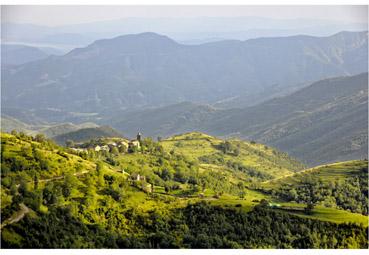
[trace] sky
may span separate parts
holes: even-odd
[[[6,22],[17,23],[25,23],[48,26],[54,26],[94,22],[98,21],[122,19],[129,17],[144,17],[148,18],[163,17],[228,17],[251,16],[272,18],[279,19],[292,19],[299,18],[320,19],[345,22],[350,23],[367,23],[368,19],[368,6],[264,6],[32,6],[18,5],[16,6],[1,6],[2,23]]]

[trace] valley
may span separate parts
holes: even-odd
[[[97,118],[96,116],[72,118],[75,124],[67,122],[54,122],[48,123],[43,116],[51,114],[5,109],[7,115],[3,114],[1,120],[3,131],[9,132],[14,129],[29,134],[43,133],[63,146],[68,139],[79,141],[96,137],[122,136],[133,137],[138,129],[149,136],[163,138],[184,132],[200,131],[225,138],[233,137],[252,140],[275,147],[290,154],[310,166],[341,161],[366,158],[367,152],[367,130],[368,126],[367,115],[368,92],[367,85],[367,72],[359,75],[322,80],[286,96],[272,99],[252,107],[243,108],[221,109],[206,105],[185,102],[173,105],[149,109],[126,111],[119,111],[111,115]],[[62,118],[63,112],[57,118]]]

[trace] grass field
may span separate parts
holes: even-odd
[[[226,154],[222,155],[225,161],[229,160],[238,161],[247,166],[264,172],[276,177],[287,175],[302,169],[303,167],[300,163],[291,158],[286,154],[264,145],[246,141],[234,140],[229,140],[231,144],[239,149],[239,155],[230,155]],[[162,141],[161,143],[165,150],[169,151],[173,150],[184,155],[189,158],[193,159],[197,159],[203,156],[209,156],[215,153],[219,153],[221,151],[216,147],[223,143],[223,140],[201,133],[194,132],[175,136]]]
[[[338,223],[348,223],[346,222],[362,224],[366,227],[368,226],[368,220],[369,220],[368,216],[363,215],[333,208],[329,208],[321,206],[317,206],[312,210],[312,214],[308,215],[304,213],[304,208],[306,205],[294,203],[287,203],[281,202],[280,204],[282,207],[276,210],[282,210],[298,216],[308,218]]]
[[[323,182],[338,181],[343,180],[346,178],[354,176],[358,174],[363,168],[368,167],[368,161],[358,160],[354,160],[348,161],[324,165],[304,170],[300,172],[283,177],[261,183],[261,187],[270,189],[279,187],[282,183],[287,183],[291,185],[296,185],[301,182],[302,179],[307,177],[312,176],[319,179]]]

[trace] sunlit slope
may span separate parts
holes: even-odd
[[[334,209],[340,209],[357,214],[368,215],[368,160],[355,160],[325,165],[306,170],[289,176],[261,183],[259,188],[264,192],[272,195],[275,199],[279,199],[285,202],[297,203],[305,205],[322,206]]]
[[[31,174],[29,173],[37,174],[39,178],[49,178],[62,175],[68,173],[77,173],[83,171],[89,171],[96,168],[95,163],[84,159],[76,155],[68,153],[64,148],[56,146],[46,141],[43,142],[27,138],[23,139],[19,139],[13,135],[5,133],[1,133],[2,157],[2,176],[5,177],[11,175],[20,174],[24,171],[24,176]]]
[[[202,133],[193,132],[185,134],[174,136],[164,140],[161,143],[165,149],[165,150],[180,153],[192,159],[200,160],[204,169],[209,168],[217,168],[230,165],[231,164],[226,162],[239,162],[248,167],[262,173],[266,174],[272,178],[284,176],[302,169],[303,165],[291,158],[285,153],[276,150],[270,147],[250,141],[233,140],[229,140],[230,146],[230,152],[226,153],[223,152],[222,147],[225,141]]]
[[[217,230],[229,229],[219,232],[219,236],[210,247],[216,247],[225,235],[231,240],[239,238],[240,247],[266,247],[265,236],[275,235],[275,229],[281,230],[269,247],[314,247],[304,244],[299,245],[293,240],[304,241],[309,230],[318,237],[314,244],[321,248],[348,247],[354,248],[365,246],[367,242],[365,236],[366,216],[336,207],[328,207],[318,204],[307,214],[305,202],[300,203],[283,200],[258,188],[259,183],[267,184],[265,179],[277,177],[279,173],[291,174],[301,166],[286,155],[254,142],[226,141],[199,133],[190,133],[170,138],[157,143],[149,139],[142,139],[141,149],[123,153],[111,152],[96,153],[92,150],[74,155],[71,150],[56,145],[40,136],[31,137],[20,134],[15,135],[2,134],[2,177],[1,181],[2,247],[91,248],[136,248],[140,247],[159,248],[198,248],[197,238],[205,233],[211,238]],[[338,240],[336,244],[326,240],[322,246],[319,238],[325,236],[333,236]],[[350,174],[356,176],[355,168],[359,174],[361,165],[351,164],[344,168],[352,168]],[[336,180],[347,175],[330,166]],[[152,246],[152,237],[159,238],[160,242]],[[295,185],[290,177],[281,177]],[[239,237],[242,227],[248,228],[241,232],[245,236]],[[335,223],[358,223],[340,225]],[[251,244],[242,244],[247,239]],[[177,237],[167,243],[172,236]],[[253,244],[256,239],[260,244]],[[112,139],[106,137],[105,142]],[[350,235],[356,237],[349,240]]]
[[[274,180],[268,181],[262,184],[263,187],[272,189],[278,187],[283,184],[295,185],[299,185],[305,178],[313,177],[325,183],[333,181],[342,181],[348,178],[353,177],[359,176],[361,172],[368,168],[368,161],[362,160],[353,160],[351,161],[339,162],[331,164],[323,165],[305,170],[280,178]]]

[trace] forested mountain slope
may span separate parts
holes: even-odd
[[[155,142],[148,138],[142,140],[140,149],[129,152],[121,152],[116,150],[95,152],[92,148],[78,152],[74,150],[57,146],[42,136],[30,137],[20,133],[13,135],[1,133],[1,169],[2,222],[1,229],[2,248],[235,248],[368,248],[367,216],[329,207],[318,206],[306,212],[306,202],[300,204],[274,197],[280,193],[268,194],[260,189],[266,181],[294,173],[301,166],[285,154],[259,144],[233,140],[225,141],[200,133],[190,133],[169,138],[160,142]],[[352,166],[346,164],[347,172],[355,174],[363,164],[355,161]],[[362,183],[351,183],[357,188],[361,188]]]
[[[184,103],[148,110],[133,111],[128,113],[117,114],[108,123],[127,134],[133,134],[138,129],[151,136],[160,136],[164,137],[178,133],[198,130],[212,134],[226,137],[231,136],[241,137],[274,146],[311,165],[336,161],[365,158],[367,154],[368,104],[368,74],[364,73],[354,76],[340,77],[322,80],[289,95],[273,99],[252,107],[223,110],[212,107],[190,103]]]
[[[367,134],[368,126],[368,74],[364,73],[356,76],[323,80],[288,96],[272,100],[254,107],[248,108],[212,123],[206,128],[218,134],[237,134],[242,137],[259,141],[276,147],[312,165],[330,162],[364,158],[367,154],[368,138]]]
[[[17,45],[1,44],[1,48],[2,66],[5,65],[18,65],[38,60],[47,58],[48,54],[44,51],[36,47],[34,47],[23,45]]]

